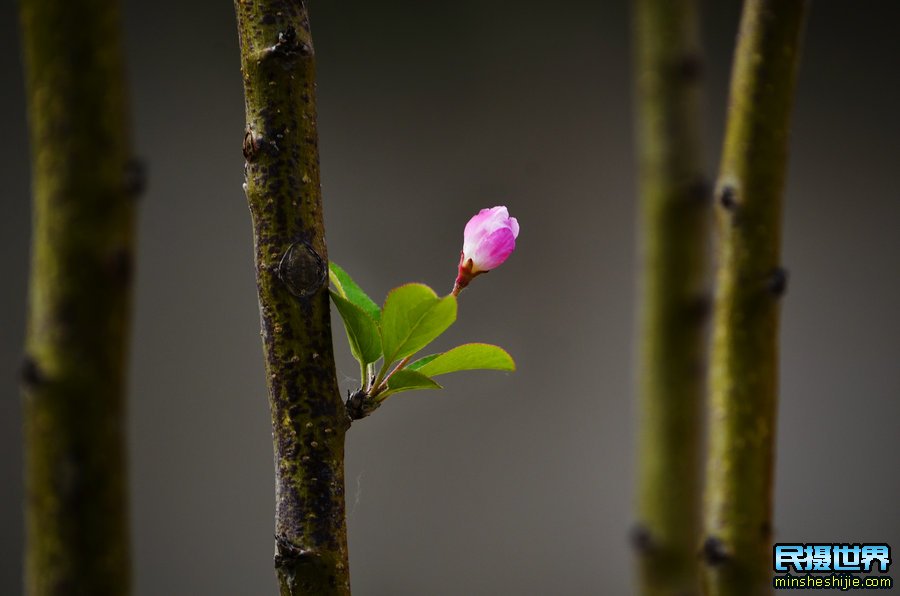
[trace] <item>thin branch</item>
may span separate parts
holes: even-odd
[[[749,0],[745,3],[734,61],[725,141],[718,184],[718,225],[721,238],[710,377],[710,433],[704,518],[705,581],[710,595],[745,595],[771,592],[771,527],[776,427],[779,300],[785,289],[786,277],[780,259],[782,202],[787,166],[790,120],[804,23],[809,3],[805,0]]]

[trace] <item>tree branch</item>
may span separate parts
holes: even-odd
[[[710,301],[707,274],[707,250],[711,219],[711,192],[704,173],[700,144],[701,55],[698,12],[695,0],[636,0],[635,10],[638,128],[642,230],[643,304],[641,316],[640,404],[641,408],[638,524],[634,541],[640,555],[640,581],[642,593],[650,595],[698,594],[699,587],[695,552],[700,534],[701,447],[705,357],[705,333]]]
[[[640,403],[641,409],[638,525],[634,540],[640,556],[640,583],[643,594],[696,595],[700,589],[695,555],[700,534],[701,449],[705,358],[705,332],[710,302],[707,275],[707,255],[711,216],[711,190],[704,174],[700,143],[701,55],[697,4],[694,0],[637,0],[635,4],[636,69],[642,236],[643,300],[641,317]]]
[[[733,68],[726,134],[718,185],[718,224],[721,240],[711,366],[710,432],[704,517],[706,581],[710,595],[769,594],[771,577],[771,530],[777,389],[779,299],[785,288],[786,277],[780,262],[782,196],[786,177],[790,120],[802,35],[808,4],[807,0],[748,0],[744,7]]]
[[[128,594],[130,586],[129,543],[126,476],[125,393],[134,238],[135,196],[141,185],[141,171],[132,158],[129,136],[118,1],[114,0],[22,0],[21,14],[32,165],[33,225],[29,312],[23,372],[26,499],[25,591],[32,595],[71,594]]]
[[[344,499],[344,437],[350,423],[337,384],[333,354],[327,286],[327,260],[319,173],[316,120],[314,52],[305,2],[293,0],[236,0],[247,124],[243,147],[246,160],[246,190],[253,223],[257,280],[276,465],[276,567],[282,595],[317,594],[350,594]]]

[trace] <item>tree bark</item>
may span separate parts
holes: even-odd
[[[636,43],[636,84],[642,239],[642,290],[640,374],[640,453],[637,525],[634,538],[639,557],[640,592],[649,595],[686,595],[699,593],[699,574],[696,562],[700,531],[702,417],[707,319],[710,303],[707,273],[707,257],[711,220],[711,189],[704,172],[700,140],[702,56],[699,39],[699,18],[696,0],[636,0],[634,7]]]
[[[318,594],[350,594],[344,498],[344,438],[350,423],[337,384],[333,354],[327,285],[327,260],[319,173],[314,51],[305,2],[294,0],[236,0],[247,125],[244,140],[246,189],[253,225],[257,281],[269,401],[272,416],[276,475],[275,564],[282,595]]]
[[[717,188],[720,243],[710,380],[709,442],[704,520],[705,581],[710,595],[753,595],[771,593],[772,563],[771,531],[777,398],[779,299],[785,290],[786,278],[780,259],[782,200],[787,166],[790,120],[807,0],[749,0],[745,3],[734,61],[725,142]]]
[[[128,594],[130,585],[125,426],[125,396],[134,242],[135,196],[140,189],[140,170],[132,158],[126,103],[119,6],[116,0],[22,0],[21,15],[32,166],[33,216],[29,309],[22,380],[25,453],[25,592],[30,595],[77,594]]]

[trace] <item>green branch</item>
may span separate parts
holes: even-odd
[[[32,595],[75,594],[127,594],[130,589],[129,541],[126,486],[125,395],[136,194],[140,186],[140,172],[132,158],[129,135],[118,2],[114,0],[22,0],[21,12],[32,167],[33,219],[29,312],[23,372],[26,497],[25,593]]]
[[[330,323],[327,262],[319,172],[316,121],[314,52],[305,2],[293,0],[236,0],[247,125],[244,141],[246,164],[246,191],[252,217],[257,280],[276,465],[276,568],[282,595],[317,594],[350,594],[344,496],[344,440],[349,421],[336,379]]]
[[[641,314],[640,393],[640,456],[638,498],[638,525],[635,531],[635,544],[638,550],[641,592],[648,595],[690,595],[700,591],[696,552],[700,537],[701,450],[705,355],[705,334],[709,305],[707,269],[707,251],[711,220],[710,189],[703,169],[700,142],[700,74],[702,63],[696,0],[636,0],[635,8],[637,111],[642,240],[641,248],[643,301]]]
[[[782,198],[786,174],[790,121],[802,33],[808,4],[805,0],[748,0],[744,7],[733,68],[725,142],[718,185],[718,222],[721,239],[711,365],[710,434],[704,516],[706,581],[710,595],[737,595],[769,593],[771,577],[771,531],[777,389],[778,340],[778,303],[787,281],[780,260]]]

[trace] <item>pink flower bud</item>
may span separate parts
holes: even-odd
[[[459,272],[453,292],[455,296],[477,275],[494,269],[503,263],[514,250],[519,228],[517,220],[509,216],[506,206],[498,206],[490,209],[483,209],[468,222],[464,231],[464,243],[459,266]]]

